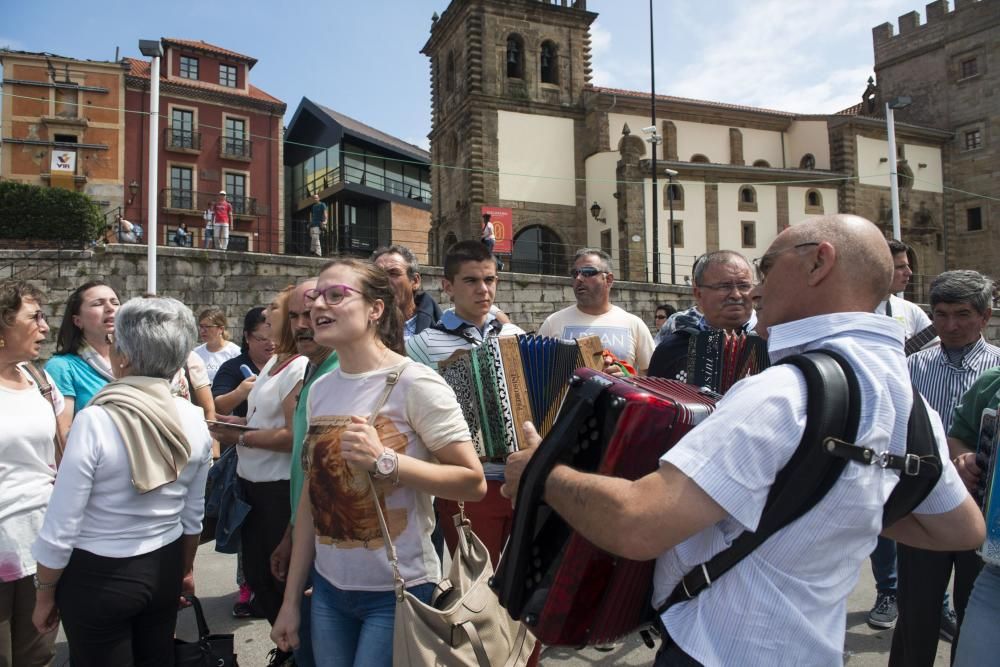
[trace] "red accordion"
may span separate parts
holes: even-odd
[[[655,561],[640,562],[612,556],[579,535],[542,500],[545,481],[553,467],[561,462],[579,470],[635,480],[657,469],[660,457],[683,436],[712,412],[719,395],[680,382],[655,378],[615,378],[583,367],[576,372],[557,420],[522,474],[510,537],[492,584],[499,598],[512,617],[525,623],[536,637],[546,645],[580,646],[608,642],[628,634],[652,616],[650,599]]]

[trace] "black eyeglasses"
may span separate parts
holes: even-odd
[[[575,278],[581,276],[585,278],[591,278],[601,274],[606,274],[610,272],[604,271],[594,267],[587,266],[578,269],[574,268],[570,270],[570,277]]]
[[[818,242],[804,242],[788,247],[779,250],[773,251],[753,260],[756,276],[759,283],[763,283],[775,260],[780,255],[790,251],[800,249],[804,247],[817,246],[821,244]]]
[[[343,301],[351,291],[362,295],[360,290],[344,284],[333,284],[320,289],[313,289],[307,290],[304,294],[304,299],[307,305],[312,305],[321,295],[328,306],[337,305]]]

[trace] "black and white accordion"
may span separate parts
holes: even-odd
[[[657,378],[615,378],[590,369],[579,369],[575,374],[558,419],[523,472],[517,497],[510,538],[492,582],[500,600],[512,617],[525,623],[538,640],[548,645],[579,646],[604,643],[626,635],[652,616],[650,601],[655,561],[634,561],[610,555],[578,534],[542,500],[546,478],[557,464],[566,464],[578,470],[635,480],[656,470],[661,456],[714,410],[717,394],[681,382]]]
[[[711,330],[694,333],[690,336],[688,346],[688,365],[686,375],[686,383],[701,387],[706,387],[719,394],[724,394],[739,380],[762,371],[770,365],[766,341],[759,336],[742,333],[736,334],[722,330]]]
[[[976,456],[976,461],[982,471],[978,487],[973,494],[982,509],[986,526],[986,539],[978,552],[985,563],[1000,567],[1000,480],[998,480],[998,468],[1000,468],[1000,432],[997,411],[993,409],[985,409],[982,414]]]
[[[521,448],[523,437],[521,426],[526,421],[532,421],[543,438],[553,424],[575,369],[585,367],[599,370],[603,367],[602,346],[598,336],[583,337],[575,341],[525,334],[515,336],[489,337],[482,344],[467,350],[460,350],[439,364],[438,371],[455,392],[472,435],[473,443],[480,458],[487,461],[502,461],[509,454]]]

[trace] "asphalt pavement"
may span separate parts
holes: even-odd
[[[212,542],[200,547],[196,563],[196,592],[203,604],[211,631],[215,633],[235,633],[235,645],[241,667],[261,667],[266,664],[266,656],[273,646],[269,638],[269,626],[265,620],[232,618],[231,611],[236,596],[235,569],[235,556],[216,553]],[[845,663],[851,667],[883,667],[887,664],[892,630],[875,630],[866,624],[865,618],[875,598],[874,583],[867,560],[862,566],[858,584],[848,601],[847,628],[845,647]],[[610,652],[602,652],[592,648],[577,650],[558,647],[546,647],[542,653],[541,664],[547,666],[615,665],[622,666],[652,665],[654,652],[646,647],[637,634],[629,637]],[[196,633],[193,610],[180,611],[177,635],[185,639],[195,639]],[[64,636],[60,630],[55,666],[60,667],[69,664]],[[940,641],[935,667],[948,667],[950,644]]]

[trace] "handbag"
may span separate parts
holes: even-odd
[[[484,667],[520,667],[526,664],[534,648],[535,640],[524,625],[512,619],[488,584],[494,570],[486,547],[472,531],[470,521],[464,516],[464,505],[459,503],[460,513],[454,517],[459,537],[447,578],[440,582],[429,606],[405,590],[405,582],[400,574],[397,557],[371,475],[368,479],[388,559],[392,568],[396,600],[393,645],[393,663],[395,667],[427,666]],[[400,373],[391,373],[387,379],[387,385],[369,418],[370,425],[397,381]]]
[[[239,667],[236,654],[234,652],[234,634],[211,634],[199,599],[193,595],[184,595],[185,599],[190,602],[196,615],[199,637],[196,642],[188,642],[175,638],[174,644],[175,667]]]

